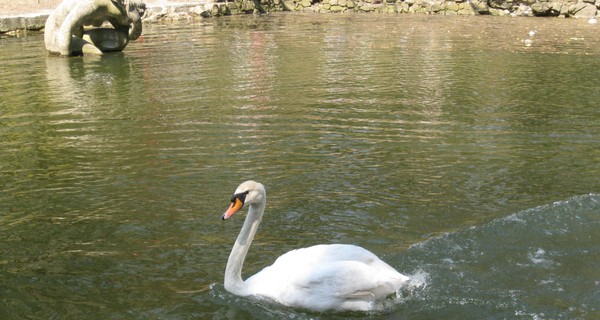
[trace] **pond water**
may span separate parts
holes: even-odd
[[[0,39],[0,319],[363,319],[588,319],[600,317],[600,38],[599,28],[578,20],[432,16],[271,14],[210,19],[195,23],[146,25],[143,38],[130,44],[123,53],[97,57],[61,58],[47,55],[41,35]],[[353,243],[367,248],[413,280],[392,305],[375,313],[315,313],[232,296],[221,285],[225,263],[244,216],[219,220],[238,184],[247,179],[261,181],[268,190],[267,212],[245,265],[244,275],[252,275],[290,249],[321,243]]]

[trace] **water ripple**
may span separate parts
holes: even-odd
[[[0,276],[7,299],[0,313],[5,318],[84,318],[91,313],[106,318],[190,317],[283,318],[382,318],[381,314],[314,314],[257,303],[226,294],[220,283],[224,266],[243,217],[224,223],[219,219],[235,187],[246,178],[264,182],[268,191],[267,213],[246,264],[247,274],[257,271],[285,251],[318,243],[344,242],[364,245],[401,271],[426,276],[389,317],[430,318],[434,314],[459,318],[546,315],[590,315],[592,308],[577,306],[569,292],[579,292],[588,306],[594,306],[595,268],[575,269],[574,262],[590,263],[594,248],[595,196],[568,198],[573,195],[597,191],[599,121],[596,31],[574,20],[498,20],[493,17],[378,16],[340,15],[269,14],[145,26],[144,36],[120,54],[65,59],[46,55],[41,36],[2,40],[1,62],[0,165]],[[522,38],[534,27],[538,30],[532,46],[523,46]],[[532,276],[531,281],[502,276],[523,272]],[[543,296],[560,303],[549,305],[533,296]],[[514,248],[501,241],[515,236]],[[509,216],[528,207],[534,212]],[[572,310],[555,311],[562,305],[572,305]],[[567,197],[568,201],[537,207]]]

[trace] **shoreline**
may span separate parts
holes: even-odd
[[[600,17],[600,1],[582,0],[575,2],[571,0],[524,0],[517,2],[510,0],[313,0],[212,0],[190,1],[148,0],[146,14],[142,20],[145,24],[166,21],[182,21],[207,18],[216,16],[255,13],[265,13],[271,11],[287,11],[337,14],[354,12],[390,14],[472,15],[485,15],[515,17],[551,17],[585,19],[591,24],[595,24]],[[31,32],[43,32],[45,22],[54,9],[63,0],[29,1],[24,4],[0,4],[0,36],[23,36]]]

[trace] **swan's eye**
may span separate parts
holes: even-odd
[[[245,199],[249,191],[246,191],[241,193],[235,194],[232,196],[231,201],[233,203],[235,203],[236,199],[239,199],[243,204],[245,201]]]

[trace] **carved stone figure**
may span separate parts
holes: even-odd
[[[142,23],[141,19],[145,12],[145,4],[140,0],[64,0],[47,19],[45,26],[45,46],[48,51],[62,55],[98,54],[123,50],[131,40],[137,39],[142,34]],[[101,27],[105,22],[109,23],[112,27]]]

